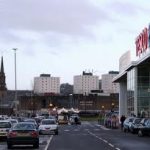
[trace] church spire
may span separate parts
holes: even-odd
[[[1,73],[4,73],[4,68],[3,61],[3,57],[2,55],[1,62]]]

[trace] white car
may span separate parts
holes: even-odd
[[[11,122],[7,120],[0,120],[0,137],[7,137],[7,134],[9,130],[12,126]]]
[[[56,119],[43,119],[41,122],[40,126],[39,127],[39,134],[49,134],[53,132],[55,135],[58,135],[58,125],[55,120]]]

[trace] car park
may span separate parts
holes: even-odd
[[[11,122],[8,120],[0,120],[0,137],[7,137],[7,134],[9,130],[12,126]]]
[[[41,123],[39,127],[39,134],[48,134],[55,133],[53,134],[58,135],[58,125],[54,119],[43,119],[41,122]]]

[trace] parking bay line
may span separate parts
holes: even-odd
[[[48,141],[48,142],[44,150],[47,150],[50,143],[53,137],[53,134]]]

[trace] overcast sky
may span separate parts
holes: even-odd
[[[119,70],[119,59],[124,52],[131,50],[132,55],[135,56],[135,39],[150,22],[150,15],[149,0],[78,0],[0,0],[0,51],[4,58],[4,66],[6,77],[7,89],[14,89],[15,85],[14,78],[14,53],[11,48],[18,48],[17,53],[17,88],[21,90],[26,89],[32,89],[32,85],[35,77],[43,73],[50,74],[56,77],[60,77],[61,83],[73,83],[73,76],[82,74],[82,71],[92,71],[93,73],[101,78],[101,75],[107,73],[111,70]]]

